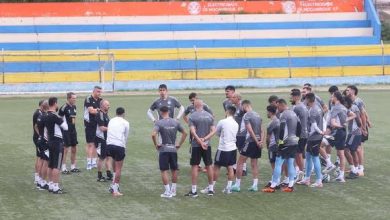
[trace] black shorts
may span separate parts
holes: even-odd
[[[362,144],[363,143],[369,139],[369,132],[367,127],[367,135],[362,135],[361,140]]]
[[[215,157],[215,160],[214,164],[218,166],[224,167],[233,166],[235,163],[236,165],[237,155],[237,150],[229,151],[223,151],[217,150]]]
[[[247,142],[244,147],[239,151],[242,156],[248,157],[252,159],[257,159],[261,157],[261,148],[258,147],[256,143],[257,142]]]
[[[337,129],[334,135],[334,140],[329,140],[329,144],[334,147],[338,150],[344,150],[345,148],[346,134],[346,130],[344,129]]]
[[[307,141],[307,145],[306,152],[313,156],[319,156],[320,147],[322,140],[322,138],[317,138],[319,139],[310,139]]]
[[[236,139],[236,145],[238,150],[240,150],[245,147],[246,137],[247,136],[237,136]]]
[[[275,144],[274,146],[270,146],[268,150],[268,154],[269,162],[272,163],[270,164],[275,163],[277,154],[277,147]]]
[[[362,135],[355,135],[349,134],[346,141],[346,146],[351,152],[355,152],[360,145],[361,145],[362,139]]]
[[[298,146],[299,145],[291,145],[287,146],[283,145],[281,145],[278,147],[277,156],[281,156],[284,159],[295,158]]]
[[[301,154],[305,152],[305,148],[307,143],[307,138],[299,138],[298,144],[297,153],[301,153]]]
[[[174,170],[178,170],[177,153],[175,152],[160,152],[159,155],[159,167],[160,171]]]
[[[61,169],[62,162],[63,156],[63,142],[58,140],[54,140],[56,141],[50,141],[48,142],[49,156],[49,165],[48,163],[49,168],[54,169]]]
[[[46,140],[40,140],[39,143],[40,158],[43,160],[49,161],[49,156],[47,155],[48,153],[48,144]]]
[[[211,154],[212,154],[210,145],[207,149],[208,150],[205,150],[201,147],[191,147],[191,154],[190,165],[192,166],[196,165],[200,165],[202,158],[205,165],[205,166],[209,166],[212,165],[212,158]]]
[[[72,147],[77,145],[78,143],[77,136],[77,132],[75,131],[63,131],[62,134],[63,132],[64,147]]]
[[[104,160],[107,156],[107,148],[106,141],[98,137],[96,137],[95,140],[95,147],[96,145],[98,155],[101,160]]]
[[[107,145],[106,150],[107,155],[113,158],[115,162],[116,161],[120,161],[124,160],[125,156],[125,148],[123,147],[118,146],[114,145]]]
[[[92,125],[85,123],[85,131],[86,143],[93,143],[95,142],[96,132],[96,125]]]
[[[39,143],[38,139],[34,138],[33,137],[33,141],[36,149],[36,157],[40,157],[39,144]]]

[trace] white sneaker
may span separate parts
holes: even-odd
[[[322,172],[326,174],[330,173],[330,172],[336,168],[337,167],[333,164],[331,165],[326,167]]]
[[[224,188],[222,192],[222,193],[227,194],[231,194],[232,193],[231,188]]]
[[[87,164],[87,168],[85,169],[90,170],[92,169],[92,164]]]
[[[91,166],[91,168],[97,168],[97,163],[93,163]]]
[[[199,191],[203,194],[207,194],[209,190],[208,186],[203,189]]]
[[[335,179],[336,182],[345,183],[346,182],[344,178],[344,176],[340,176],[340,175],[336,178]]]
[[[289,177],[285,177],[283,181],[282,180],[282,184],[287,184],[288,186],[289,182]]]
[[[170,193],[172,196],[173,197],[177,196],[176,195],[176,190],[171,190]]]
[[[299,170],[297,177],[295,181],[296,183],[302,181],[303,180],[305,175],[304,176],[304,172],[300,171]]]
[[[309,186],[312,188],[322,188],[323,186],[323,184],[321,183],[316,182],[312,184]]]
[[[159,196],[162,198],[172,198],[172,194],[169,192],[165,192]]]

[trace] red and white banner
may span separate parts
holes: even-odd
[[[6,3],[0,4],[0,17],[70,17],[93,16],[141,16],[198,15],[240,14],[285,14],[308,13],[326,13],[349,12],[359,12],[363,11],[363,0],[293,0],[289,1],[220,1],[166,2],[123,2],[101,3]]]

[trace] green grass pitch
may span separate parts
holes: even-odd
[[[296,186],[296,192],[290,194],[279,191],[273,194],[243,192],[225,195],[220,192],[226,183],[226,177],[222,175],[216,186],[216,195],[210,198],[202,195],[195,199],[183,197],[190,189],[189,145],[187,141],[179,151],[180,172],[177,197],[169,200],[160,198],[160,194],[163,190],[157,165],[157,154],[152,144],[150,136],[152,125],[146,115],[146,111],[157,95],[121,96],[105,96],[111,103],[110,117],[114,117],[115,107],[124,106],[127,112],[126,117],[130,123],[131,129],[121,182],[121,190],[125,195],[120,198],[113,198],[107,191],[109,184],[96,182],[97,170],[85,171],[85,142],[82,118],[84,95],[78,97],[77,105],[78,109],[77,126],[79,137],[77,161],[82,173],[62,176],[62,185],[68,194],[56,195],[36,190],[33,184],[33,166],[35,158],[32,140],[32,115],[41,97],[31,97],[1,98],[0,143],[0,174],[0,219],[209,219],[361,219],[389,219],[390,184],[389,159],[390,155],[389,140],[389,101],[390,91],[363,91],[359,94],[365,101],[374,126],[371,130],[369,142],[365,145],[366,159],[366,176],[343,184],[335,183],[326,183],[322,189],[313,189],[301,186]],[[244,93],[242,98],[251,100],[255,110],[260,113],[266,123],[268,123],[265,113],[266,101],[270,93]],[[213,109],[217,120],[223,118],[222,103],[224,94],[200,94],[201,98]],[[263,150],[263,156],[260,161],[260,186],[264,185],[271,175],[266,150]],[[242,180],[243,190],[250,186],[251,179],[248,175]],[[184,105],[188,104],[187,95],[175,95]],[[199,188],[206,186],[206,175],[201,173]],[[216,148],[217,138],[213,138],[213,154]],[[319,93],[327,102],[328,93]],[[287,94],[275,93],[288,99]],[[65,100],[62,96],[60,100],[61,105]]]

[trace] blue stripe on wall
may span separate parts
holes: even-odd
[[[267,68],[306,67],[321,67],[344,66],[359,66],[382,65],[382,56],[359,56],[357,57],[299,57],[290,59],[290,65],[288,58],[264,58],[242,59],[213,59],[197,60],[197,66],[194,60],[158,60],[136,61],[116,61],[116,71],[143,70],[191,70],[196,68],[201,69],[227,69],[250,68]],[[67,72],[90,71],[98,71],[100,64],[96,61],[85,61],[81,62],[48,62],[44,63],[34,62],[12,62],[6,63],[3,67],[5,73],[18,72]],[[385,65],[390,65],[390,56],[385,56]]]
[[[181,24],[130,24],[108,25],[33,25],[11,26],[0,26],[0,33],[69,33],[92,32],[136,32],[169,31],[199,31],[222,30],[249,30],[282,29],[310,29],[333,28],[359,28],[370,27],[370,20],[356,21],[352,20],[350,21],[322,21],[300,22],[274,22],[252,23],[203,23]]]
[[[316,46],[339,45],[366,45],[379,44],[378,40],[374,37],[337,37],[335,38],[310,38],[306,39],[302,38],[296,39],[256,39],[234,40],[201,40],[159,41],[134,41],[122,42],[118,41],[104,42],[43,42],[21,43],[0,43],[0,49],[9,50],[73,50],[82,49],[86,50],[101,49],[152,49],[175,48],[193,48],[194,46],[198,48],[219,48],[242,47],[263,47],[298,46]]]

